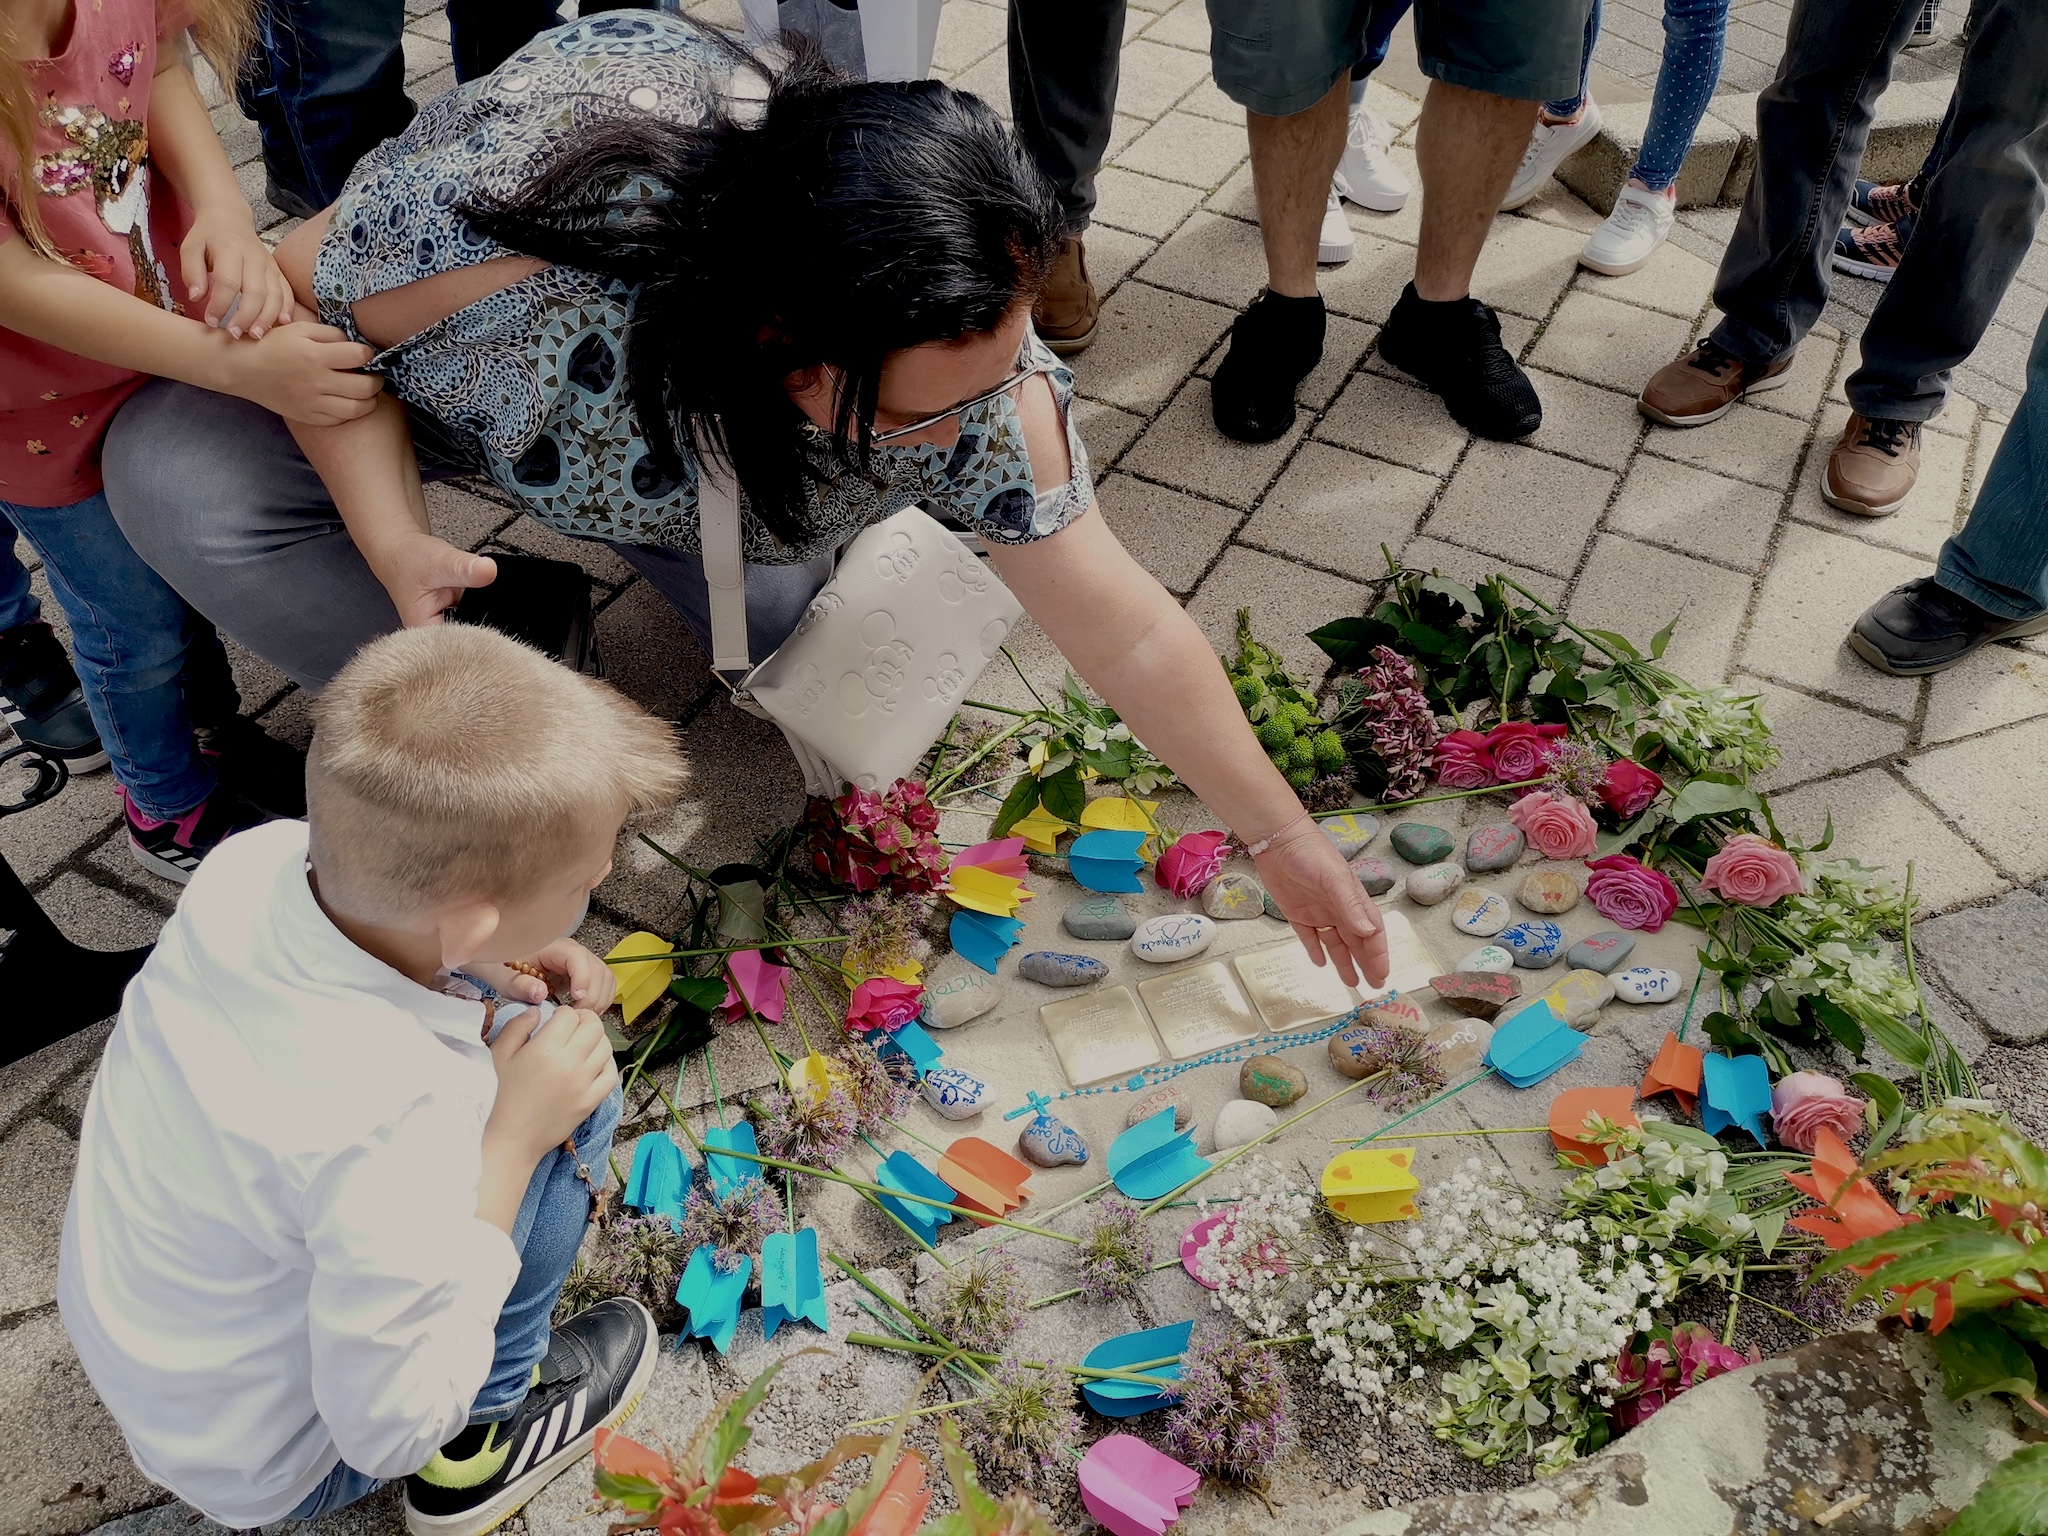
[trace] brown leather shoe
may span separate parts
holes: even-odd
[[[1644,387],[1637,403],[1642,414],[1664,425],[1681,428],[1706,424],[1722,417],[1745,395],[1781,386],[1797,352],[1789,353],[1763,368],[1744,362],[1710,338],[1659,370]]]
[[[1824,501],[1841,510],[1865,517],[1884,517],[1898,510],[1916,482],[1921,452],[1921,423],[1852,414],[1830,455],[1822,483]]]
[[[1091,345],[1097,329],[1100,300],[1087,272],[1083,242],[1077,235],[1065,238],[1061,252],[1033,311],[1033,324],[1038,335],[1054,353],[1063,356],[1079,353]]]

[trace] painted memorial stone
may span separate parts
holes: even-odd
[[[1352,859],[1350,866],[1367,894],[1373,896],[1385,895],[1400,878],[1398,870],[1385,859],[1373,856]]]
[[[1680,994],[1680,979],[1679,974],[1668,969],[1651,967],[1636,967],[1612,974],[1609,978],[1617,997],[1622,1001],[1638,1004],[1649,1004],[1672,1000]]]
[[[1524,877],[1517,889],[1517,900],[1531,911],[1553,915],[1569,911],[1579,903],[1582,893],[1579,883],[1568,870],[1534,870]]]
[[[1405,892],[1409,900],[1419,905],[1430,906],[1442,901],[1463,882],[1466,874],[1461,864],[1451,861],[1443,861],[1416,869],[1406,877]]]
[[[1216,1117],[1212,1134],[1214,1151],[1221,1151],[1244,1145],[1277,1126],[1278,1118],[1273,1108],[1263,1103],[1242,1099],[1236,1099],[1226,1103]]]
[[[1056,951],[1034,951],[1023,956],[1018,965],[1018,974],[1025,979],[1053,987],[1076,987],[1098,981],[1108,974],[1107,964],[1090,956]]]
[[[1512,910],[1506,898],[1494,892],[1478,887],[1468,887],[1459,891],[1450,909],[1451,922],[1460,931],[1475,937],[1493,937],[1512,921]]]
[[[1122,941],[1131,937],[1136,928],[1136,919],[1117,896],[1105,894],[1082,896],[1068,904],[1062,916],[1062,924],[1073,937],[1088,941]]]
[[[922,1096],[936,1111],[949,1120],[961,1120],[973,1117],[985,1107],[989,1096],[988,1086],[978,1078],[956,1067],[940,1066],[927,1073],[921,1087]]]
[[[1204,915],[1176,913],[1152,917],[1137,925],[1130,942],[1131,951],[1139,958],[1154,963],[1164,964],[1194,957],[1207,948],[1215,934],[1215,923]]]
[[[1617,930],[1607,930],[1592,935],[1572,945],[1567,952],[1566,961],[1571,966],[1606,974],[1611,973],[1632,951],[1637,941],[1633,935]]]
[[[1491,1020],[1506,1005],[1520,995],[1521,985],[1517,976],[1495,972],[1459,972],[1432,978],[1430,985],[1440,999],[1453,1011],[1463,1016]]]
[[[978,968],[968,967],[952,975],[934,979],[926,988],[922,1020],[928,1027],[947,1029],[959,1027],[995,1008],[1001,1000],[1002,990],[995,978]]]
[[[1474,949],[1458,961],[1455,970],[1463,972],[1506,972],[1514,969],[1514,955],[1497,944],[1487,944]]]
[[[1449,831],[1431,824],[1409,822],[1396,825],[1390,833],[1390,844],[1399,856],[1412,865],[1431,865],[1449,859],[1456,844]]]
[[[1307,1089],[1306,1074],[1276,1054],[1250,1058],[1240,1066],[1239,1091],[1242,1098],[1273,1107],[1283,1107],[1301,1098]]]
[[[1324,819],[1319,823],[1324,833],[1348,861],[1370,844],[1379,831],[1380,821],[1369,814],[1347,813]]]
[[[1508,822],[1479,826],[1468,837],[1464,858],[1467,869],[1475,874],[1501,871],[1510,868],[1519,860],[1526,848],[1526,837],[1521,829]]]
[[[1202,894],[1203,909],[1207,915],[1218,920],[1244,920],[1260,916],[1265,904],[1266,892],[1257,880],[1243,873],[1227,872],[1218,875],[1206,886]]]
[[[1428,1028],[1417,1005],[1403,996],[1364,1010],[1359,1022],[1347,1026],[1331,1038],[1327,1048],[1331,1065],[1340,1075],[1354,1080],[1366,1077],[1387,1065],[1380,1052],[1384,1025],[1391,1023],[1419,1037],[1427,1034]]]
[[[1601,1008],[1616,996],[1616,989],[1608,977],[1592,970],[1572,969],[1540,994],[1542,998],[1551,1001],[1567,1023],[1581,1028],[1596,1018]]]
[[[1524,921],[1511,926],[1498,935],[1499,945],[1514,954],[1516,965],[1531,969],[1543,969],[1553,964],[1560,958],[1564,944],[1563,930],[1555,923],[1544,921]]]
[[[1079,1132],[1062,1120],[1041,1111],[1030,1120],[1019,1136],[1018,1147],[1025,1158],[1040,1167],[1049,1168],[1086,1163],[1089,1155],[1087,1144]]]
[[[1425,1037],[1425,1043],[1437,1048],[1436,1065],[1446,1082],[1456,1084],[1464,1081],[1480,1068],[1493,1035],[1493,1026],[1483,1020],[1468,1018],[1439,1025]]]
[[[1127,1128],[1149,1119],[1170,1107],[1174,1110],[1176,1131],[1186,1131],[1193,1123],[1192,1113],[1181,1100],[1175,1087],[1168,1085],[1156,1088],[1138,1098],[1129,1110],[1126,1122]]]

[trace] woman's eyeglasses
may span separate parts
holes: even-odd
[[[871,433],[869,440],[872,444],[882,444],[901,440],[927,430],[974,407],[987,403],[1016,389],[1040,370],[1035,364],[1025,362],[1016,373],[992,389],[926,417],[905,425]]]

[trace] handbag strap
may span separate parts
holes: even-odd
[[[698,505],[703,569],[707,585],[713,670],[743,672],[751,668],[737,486],[729,471],[701,460],[698,467]]]

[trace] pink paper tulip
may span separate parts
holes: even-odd
[[[1709,858],[1701,875],[1701,887],[1718,893],[1727,901],[1751,907],[1769,907],[1787,895],[1804,893],[1805,886],[1796,859],[1783,849],[1754,833],[1738,833],[1728,838],[1720,850]]]
[[[1786,1146],[1808,1154],[1815,1152],[1822,1128],[1845,1140],[1863,1125],[1864,1101],[1848,1093],[1842,1082],[1827,1074],[1803,1070],[1783,1077],[1772,1089],[1772,1116],[1778,1139]]]
[[[1155,878],[1160,887],[1173,896],[1185,899],[1198,895],[1220,872],[1226,860],[1223,848],[1228,834],[1218,831],[1201,831],[1183,834],[1159,858],[1155,867]]]
[[[1538,789],[1517,800],[1507,812],[1510,822],[1523,831],[1528,840],[1547,860],[1566,860],[1590,857],[1597,851],[1598,829],[1588,808],[1579,799]]]

